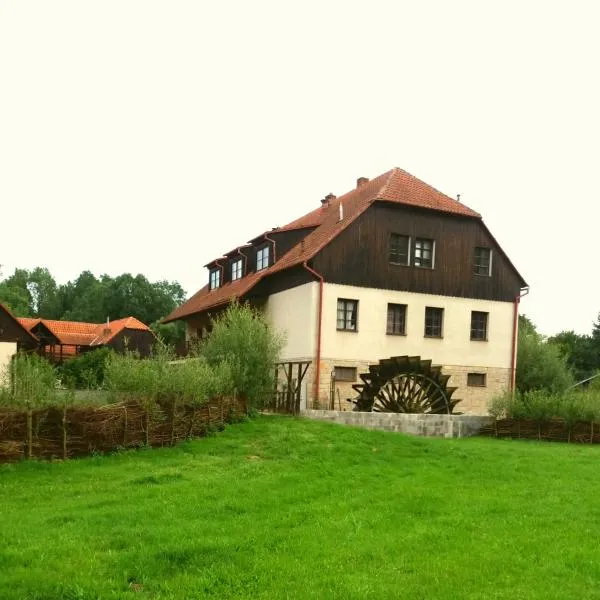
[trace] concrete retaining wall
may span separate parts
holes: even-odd
[[[422,436],[433,436],[451,438],[475,436],[483,426],[493,424],[494,418],[489,416],[432,414],[410,414],[316,410],[302,410],[301,415],[313,419],[324,420],[371,429],[378,429]]]

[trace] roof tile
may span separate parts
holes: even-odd
[[[311,227],[316,228],[306,236],[303,241],[292,248],[272,266],[257,273],[250,274],[237,281],[226,284],[214,290],[210,290],[205,286],[163,320],[169,322],[227,303],[230,299],[242,296],[246,293],[263,277],[303,263],[312,258],[356,219],[361,214],[376,201],[390,202],[480,219],[481,215],[458,201],[453,199],[399,168],[395,168],[337,198],[331,199],[328,206],[318,208],[278,229],[282,231]],[[341,204],[343,208],[343,219],[339,219]]]

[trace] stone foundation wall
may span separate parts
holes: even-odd
[[[495,397],[502,394],[510,388],[511,378],[511,369],[505,368],[453,365],[443,365],[443,372],[450,375],[449,386],[458,388],[452,397],[462,400],[456,407],[457,412],[474,415],[487,415],[489,402]],[[320,377],[318,401],[314,397],[314,379],[315,373],[314,364],[310,367],[305,379],[307,386],[307,408],[331,409],[346,411],[352,411],[353,405],[346,400],[357,395],[351,385],[361,382],[360,373],[368,372],[369,364],[376,364],[379,360],[367,361],[357,361],[327,358],[320,361]],[[356,380],[351,382],[336,381],[333,407],[331,403],[331,379],[335,366],[342,367],[355,367],[357,375]],[[486,377],[486,385],[481,387],[467,386],[467,373],[484,373]]]
[[[430,436],[450,438],[469,437],[477,434],[483,427],[491,425],[494,421],[493,417],[470,415],[437,415],[415,414],[379,413],[323,410],[303,410],[301,415],[312,419],[332,421],[337,423],[371,429],[377,429],[404,433],[421,436]]]

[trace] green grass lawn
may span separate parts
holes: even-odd
[[[7,600],[149,598],[280,598],[535,599],[600,598],[600,447],[486,439],[447,440],[418,438],[283,417],[262,417],[231,427],[215,436],[183,444],[175,448],[135,451],[58,463],[28,463],[0,466],[0,599]]]

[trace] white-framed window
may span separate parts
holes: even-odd
[[[337,304],[337,330],[344,331],[350,331],[357,332],[357,322],[358,300],[348,299],[338,299]]]
[[[220,287],[221,283],[221,272],[219,268],[210,270],[209,283],[209,287],[211,290]]]
[[[240,259],[236,259],[231,262],[231,280],[234,281],[241,278],[243,273],[243,261],[240,257]]]
[[[414,241],[413,261],[413,265],[418,267],[434,269],[435,257],[435,242],[431,239],[417,237]]]
[[[270,255],[269,250],[270,250],[269,246],[265,246],[257,251],[257,262],[256,271],[259,271],[268,267],[269,265],[269,257]]]
[[[485,247],[476,247],[474,255],[474,273],[477,275],[491,277],[492,261],[492,249]]]

